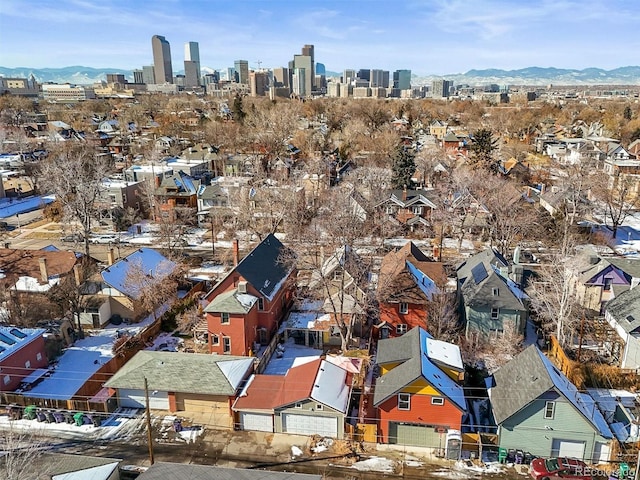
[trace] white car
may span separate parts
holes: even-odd
[[[97,235],[90,236],[90,242],[94,244],[113,244],[120,243],[120,240],[118,236],[114,234],[101,234]]]

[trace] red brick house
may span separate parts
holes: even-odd
[[[23,383],[31,383],[37,379],[38,374],[45,372],[38,370],[47,368],[48,362],[45,350],[44,329],[34,329],[11,327],[0,327],[0,392],[8,392],[16,390]]]
[[[444,447],[444,436],[451,430],[461,431],[462,418],[466,411],[466,403],[462,384],[464,368],[458,346],[433,339],[426,331],[420,328],[415,328],[403,336],[379,341],[376,362],[380,369],[380,376],[376,379],[373,403],[377,413],[379,442],[386,443],[417,446],[438,449]]]
[[[382,261],[377,290],[377,295],[379,304],[380,320],[375,329],[379,338],[385,338],[402,335],[412,328],[419,327],[428,329],[428,304],[434,294],[438,293],[446,281],[446,277],[442,263],[434,261],[428,257],[412,242],[408,242],[405,246],[397,251],[393,251],[387,254]]]
[[[206,299],[209,303],[205,308],[209,341],[209,349],[211,353],[235,355],[250,355],[256,350],[257,344],[266,345],[272,338],[292,303],[295,284],[295,269],[283,261],[283,257],[288,255],[290,251],[271,233],[245,257],[207,294]],[[238,257],[238,244],[234,242],[234,262]]]

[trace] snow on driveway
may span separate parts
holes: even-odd
[[[323,351],[302,345],[297,345],[292,337],[284,344],[285,348],[282,358],[280,358],[274,353],[265,370],[263,373],[270,375],[285,375],[291,367],[301,365],[310,362],[319,358]]]

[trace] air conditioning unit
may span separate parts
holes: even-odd
[[[237,288],[238,292],[238,293],[245,294],[247,293],[247,283],[246,281],[242,281],[240,282],[239,283]]]

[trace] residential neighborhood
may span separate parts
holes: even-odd
[[[55,480],[94,471],[106,478],[253,478],[252,470],[225,471],[229,466],[204,457],[256,468],[320,461],[335,469],[385,468],[392,475],[426,475],[441,467],[465,472],[534,475],[533,462],[570,460],[624,477],[636,466],[640,444],[640,182],[640,108],[625,95],[600,97],[502,91],[492,102],[461,85],[432,84],[429,98],[412,94],[364,96],[361,76],[344,81],[360,99],[333,98],[320,74],[307,96],[300,93],[305,76],[298,71],[298,93],[271,98],[251,94],[235,80],[209,91],[199,84],[179,89],[168,81],[123,97],[74,99],[72,105],[10,92],[0,97],[2,138],[0,203],[0,429],[22,446],[41,436],[80,450],[86,441],[88,453],[72,461],[67,450],[40,448],[33,464],[48,464]],[[316,464],[285,477],[273,470],[266,478],[348,478],[346,472],[318,476]],[[153,91],[163,85],[176,87],[173,93]],[[23,449],[13,446],[6,455],[20,456]],[[312,44],[298,56],[313,58]]]

